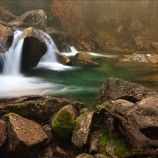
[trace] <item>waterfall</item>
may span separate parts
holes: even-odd
[[[45,42],[47,47],[47,51],[42,57],[37,65],[37,67],[40,67],[49,69],[57,71],[69,70],[73,68],[72,67],[61,64],[57,61],[56,52],[57,50],[58,52],[58,49],[50,35],[49,35],[46,33],[40,30],[40,33],[41,37]]]
[[[72,52],[68,52],[64,53],[66,52],[62,53],[63,54],[69,57],[74,56],[79,52],[72,46],[69,46],[71,51]]]
[[[22,31],[16,30],[14,33],[13,41],[11,46],[7,52],[3,54],[1,54],[1,60],[3,64],[3,70],[2,74],[5,75],[20,75],[20,69],[21,61],[21,57],[23,45],[24,40],[23,33]]]

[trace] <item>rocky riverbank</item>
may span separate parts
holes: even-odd
[[[140,157],[142,158],[151,156],[156,158],[158,154],[157,150],[158,144],[158,139],[157,135],[158,129],[158,107],[157,109],[158,94],[150,90],[136,84],[116,78],[109,77],[102,86],[96,101],[95,105],[93,105],[91,109],[87,109],[87,106],[83,103],[75,101],[47,96],[44,97],[40,96],[34,96],[9,99],[4,99],[0,101],[0,151],[0,157],[5,158],[19,158],[23,157],[30,158],[50,158],[54,157],[65,158],[67,157],[72,158],[76,157],[77,158],[121,158]]]

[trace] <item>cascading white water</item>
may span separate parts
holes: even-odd
[[[72,46],[69,46],[71,51],[72,52],[61,53],[69,57],[74,56],[79,52]]]
[[[1,54],[1,57],[3,61],[4,66],[3,67],[3,75],[20,75],[20,69],[21,61],[22,47],[23,49],[24,36],[22,34],[24,33],[21,31],[17,30],[14,32],[14,36],[13,41],[11,46],[7,52],[3,54]]]
[[[57,47],[54,42],[50,35],[49,35],[46,33],[42,31],[40,31],[40,34],[43,39],[45,42],[47,46],[47,52],[43,55],[38,64],[37,67],[42,67],[57,71],[60,71],[72,69],[72,67],[61,64],[57,61],[56,52],[57,51],[58,51]]]

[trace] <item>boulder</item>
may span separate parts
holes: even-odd
[[[6,125],[4,121],[2,120],[0,120],[0,148],[5,144],[7,136],[6,129]]]
[[[81,154],[75,157],[76,158],[95,158],[95,156],[88,154],[84,153],[82,154]]]
[[[60,63],[64,65],[72,65],[72,63],[70,59],[65,55],[61,53],[58,51],[56,51],[57,58]]]
[[[6,114],[11,112],[16,113],[24,117],[31,118],[29,119],[34,119],[40,121],[48,121],[51,117],[53,115],[59,111],[62,107],[71,104],[78,112],[81,108],[85,107],[85,104],[80,102],[64,99],[48,96],[43,96],[45,97],[39,96],[27,96],[29,97],[24,97],[9,99],[4,100],[0,101],[0,117],[1,117]]]
[[[6,10],[0,10],[0,20],[1,20],[8,23],[8,22],[12,21],[18,17],[12,13],[11,13]]]
[[[86,52],[80,52],[76,54],[74,58],[75,58],[76,62],[79,64],[93,65],[98,65],[98,63],[97,63],[93,61],[92,62],[93,56],[92,55]]]
[[[19,115],[13,113],[9,113],[9,114],[4,115],[2,119],[6,122],[7,127],[8,139],[8,151],[21,151],[29,148],[36,147],[43,145],[47,140],[48,137],[47,136],[45,132],[43,131],[41,126],[33,121],[22,117]]]
[[[52,117],[51,122],[51,127],[54,133],[61,137],[62,138],[66,138],[70,136],[71,136],[73,130],[75,125],[75,120],[78,114],[75,108],[71,105],[68,105],[62,108]]]
[[[155,92],[154,92],[137,84],[132,83],[118,78],[109,77],[106,81],[102,86],[99,94],[96,101],[97,104],[101,104],[106,101],[111,100],[122,99],[130,101],[134,103],[143,99],[151,95],[157,93]]]
[[[42,10],[32,10],[34,11],[29,11],[22,15],[18,17],[14,20],[8,23],[9,26],[24,27],[34,27],[38,29],[44,30],[47,25],[47,17],[46,13]]]
[[[92,112],[88,112],[81,114],[76,120],[76,125],[73,131],[72,138],[72,140],[73,144],[79,148],[83,148],[88,145],[88,143],[90,136],[93,124],[94,114],[96,113]]]
[[[158,131],[158,104],[157,106],[158,99],[158,95],[153,95],[155,96],[150,96],[144,99],[139,102],[134,106],[128,110],[126,114],[132,117],[136,122],[139,129],[144,129],[148,130],[149,134],[154,138],[154,133],[153,135],[154,129],[156,134]],[[156,136],[157,138],[158,140],[158,136]]]

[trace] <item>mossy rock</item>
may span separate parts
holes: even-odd
[[[53,117],[51,121],[51,127],[54,133],[63,138],[67,138],[67,137],[71,136],[73,130],[75,125],[75,120],[77,116],[77,112],[75,108],[70,105],[68,105],[64,107],[54,116]]]

